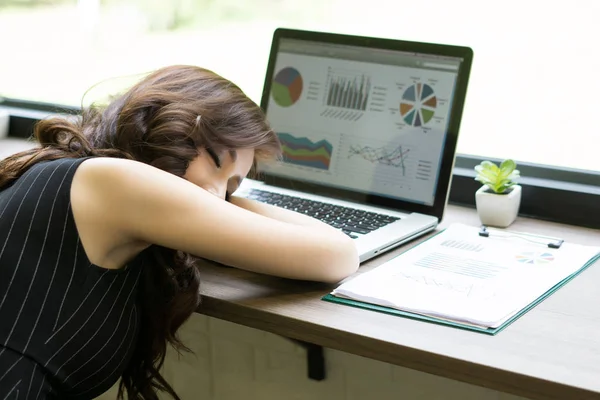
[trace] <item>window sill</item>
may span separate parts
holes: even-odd
[[[522,177],[519,181],[523,189],[521,204],[519,215],[544,220],[596,229],[600,229],[600,172],[572,170],[534,164],[518,161]],[[20,102],[5,102],[0,108],[8,110],[11,116],[9,126],[9,137],[0,142],[0,158],[17,145],[31,148],[31,142],[25,140],[31,136],[35,123],[39,120],[58,113],[74,113],[75,109],[49,105],[44,105],[37,109]],[[484,158],[467,155],[457,154],[449,198],[450,203],[464,206],[475,207],[475,192],[481,185],[476,181],[473,167],[481,162]],[[495,163],[501,160],[489,159]]]

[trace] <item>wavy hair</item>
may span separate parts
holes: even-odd
[[[257,158],[270,158],[280,156],[280,145],[277,136],[269,126],[261,109],[230,81],[208,70],[193,66],[172,66],[155,71],[105,106],[92,106],[82,111],[81,115],[55,117],[38,122],[34,129],[34,136],[41,146],[11,156],[0,161],[0,189],[12,183],[36,163],[63,158],[76,158],[93,156],[116,157],[140,161],[180,177],[184,175],[190,162],[197,157],[201,148],[208,148],[217,151],[253,148]],[[200,278],[197,266],[203,260],[182,252],[154,245],[147,249],[140,286],[142,313],[140,331],[134,353],[122,375],[119,390],[119,398],[155,400],[159,391],[168,392],[175,400],[180,398],[160,373],[169,343],[178,351],[190,351],[178,338],[177,331],[198,307]]]

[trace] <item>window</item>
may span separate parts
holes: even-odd
[[[10,54],[0,66],[0,94],[7,97],[78,106],[133,82],[139,73],[170,64],[189,63],[210,68],[239,84],[255,101],[259,101],[272,32],[277,26],[466,45],[474,49],[475,57],[458,149],[458,153],[522,160],[534,163],[600,172],[600,159],[593,143],[597,142],[594,120],[596,96],[600,91],[600,81],[594,77],[600,67],[595,40],[600,34],[600,28],[594,18],[600,14],[600,3],[594,0],[579,0],[567,3],[535,1],[507,0],[498,5],[468,0],[430,0],[426,3],[373,0],[356,3],[339,0],[258,0],[248,1],[226,0],[49,0],[4,0],[0,5],[0,35],[5,45],[4,54]],[[103,82],[82,99],[83,92],[102,80]]]
[[[272,32],[277,26],[466,45],[474,48],[475,58],[458,149],[459,153],[521,160],[539,164],[595,171],[600,171],[600,158],[596,155],[597,132],[594,128],[596,94],[600,92],[600,81],[595,76],[600,67],[595,38],[600,37],[600,27],[594,19],[600,14],[600,3],[594,0],[559,2],[508,0],[497,5],[469,0],[430,0],[425,3],[372,0],[357,3],[340,0],[258,0],[248,1],[226,0],[2,0],[0,4],[0,35],[3,39],[5,59],[0,65],[0,96],[69,105],[81,105],[83,92],[103,80],[84,100],[84,104],[133,81],[139,73],[170,64],[189,63],[210,68],[239,84],[255,101],[259,101]]]

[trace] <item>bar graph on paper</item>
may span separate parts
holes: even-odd
[[[329,68],[325,88],[324,106],[327,108],[321,113],[322,116],[344,120],[356,121],[361,117],[366,110],[371,89],[371,78],[366,74],[359,71],[355,71],[343,69]]]

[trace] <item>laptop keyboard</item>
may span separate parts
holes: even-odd
[[[251,189],[248,198],[298,212],[318,219],[342,231],[352,238],[358,238],[358,235],[364,235],[400,219],[400,218],[362,210],[336,205],[285,195],[255,189]]]

